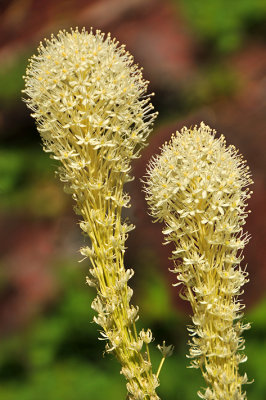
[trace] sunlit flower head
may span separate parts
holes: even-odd
[[[80,225],[83,232],[89,239],[89,246],[82,247],[80,251],[84,259],[89,258],[91,265],[87,279],[88,284],[96,289],[97,295],[91,305],[96,314],[93,319],[101,328],[101,340],[106,340],[105,351],[114,353],[122,367],[121,371],[127,380],[128,400],[159,400],[155,390],[159,383],[157,377],[153,372],[150,359],[145,356],[142,347],[146,348],[152,339],[151,331],[143,331],[138,335],[135,323],[138,319],[138,308],[130,304],[133,291],[127,284],[135,271],[126,269],[124,263],[125,244],[129,231],[135,227],[122,220],[122,207],[129,207],[130,196],[124,192],[124,184],[130,180],[131,160],[137,157],[145,143],[157,113],[152,113],[153,107],[146,92],[148,82],[143,79],[141,69],[133,63],[133,57],[113,38],[98,31],[94,34],[92,30],[88,33],[83,29],[80,33],[77,29],[70,32],[61,31],[57,36],[40,44],[37,55],[32,57],[25,77],[26,102],[36,120],[37,127],[42,137],[45,151],[50,152],[53,158],[60,161],[61,165],[58,170],[60,179],[65,183],[66,191],[71,193],[76,203],[75,212],[82,217]]]
[[[148,167],[145,185],[146,196],[150,211],[155,220],[163,221],[165,225],[163,232],[166,238],[166,243],[173,242],[175,246],[172,256],[175,265],[172,271],[177,275],[177,282],[174,286],[182,285],[180,296],[190,302],[193,314],[192,319],[193,325],[187,328],[191,337],[189,355],[192,367],[200,368],[208,386],[204,393],[198,393],[203,400],[245,400],[246,396],[241,385],[247,383],[247,376],[239,374],[238,365],[247,359],[241,352],[244,348],[244,340],[240,334],[250,326],[240,322],[244,305],[237,299],[242,292],[242,286],[248,281],[246,269],[241,269],[242,251],[250,237],[242,231],[247,216],[246,203],[251,193],[248,186],[252,183],[248,166],[233,145],[227,147],[224,136],[215,137],[216,132],[201,122],[200,127],[185,128],[173,135],[169,143],[165,143],[161,150],[161,154],[154,157]]]
[[[119,46],[119,42],[99,31],[89,33],[83,29],[80,33],[77,29],[70,32],[60,31],[58,35],[40,44],[37,55],[32,56],[26,72],[25,83],[26,102],[29,108],[33,110],[32,116],[36,119],[38,129],[43,139],[45,149],[53,154],[54,158],[62,160],[73,168],[80,169],[88,166],[93,160],[92,151],[99,153],[106,160],[119,164],[122,171],[127,169],[127,163],[129,159],[137,157],[141,148],[145,142],[156,114],[150,112],[153,108],[146,93],[148,82],[143,79],[141,69],[133,63],[133,58],[125,49],[124,45]]]

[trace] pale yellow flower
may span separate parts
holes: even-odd
[[[242,384],[247,383],[247,375],[241,376],[238,369],[239,363],[245,361],[246,357],[238,352],[244,349],[244,339],[240,336],[242,331],[249,328],[249,324],[244,325],[239,321],[244,307],[238,299],[242,287],[248,280],[246,270],[240,267],[242,250],[250,237],[242,231],[247,215],[246,202],[250,195],[248,187],[252,182],[246,163],[233,146],[226,147],[224,136],[215,137],[215,131],[202,123],[199,127],[185,128],[173,135],[171,141],[163,146],[161,154],[153,158],[148,167],[145,190],[151,214],[155,220],[164,222],[166,226],[163,231],[166,237],[166,243],[174,242],[173,260],[177,259],[173,271],[177,276],[178,281],[176,285],[183,284],[181,297],[190,302],[193,312],[193,325],[188,328],[191,337],[189,357],[193,359],[192,367],[200,368],[206,381],[209,386],[203,394],[199,392],[199,397],[210,400],[242,400],[247,397],[242,391]]]
[[[60,160],[62,166],[58,170],[60,179],[65,183],[67,191],[71,193],[76,203],[75,212],[83,218],[79,225],[92,244],[81,249],[81,254],[91,261],[90,275],[87,279],[88,284],[96,288],[97,296],[91,306],[97,313],[93,320],[102,327],[101,339],[107,341],[106,351],[114,353],[122,366],[121,371],[128,381],[127,386],[129,399],[148,400],[158,400],[155,390],[158,385],[157,375],[153,374],[149,357],[148,344],[152,338],[150,330],[142,332],[138,335],[135,324],[138,318],[138,308],[129,304],[133,293],[127,283],[134,273],[132,269],[125,270],[124,264],[125,242],[129,232],[133,227],[122,220],[122,208],[130,206],[130,198],[123,190],[124,184],[130,180],[131,160],[138,157],[152,126],[157,113],[152,113],[153,106],[150,102],[150,97],[146,95],[147,83],[143,78],[141,70],[134,64],[132,56],[114,39],[98,31],[89,33],[84,30],[80,32],[76,29],[69,33],[64,31],[40,44],[37,55],[32,57],[25,78],[26,85],[25,89],[27,106],[33,111],[32,116],[36,119],[37,127],[42,137],[45,151],[50,152],[53,159]]]

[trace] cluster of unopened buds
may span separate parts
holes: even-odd
[[[134,64],[132,56],[114,39],[102,33],[75,29],[68,32],[63,31],[40,44],[37,55],[32,57],[25,77],[26,103],[31,110],[42,138],[45,151],[61,164],[58,168],[58,175],[75,202],[75,212],[81,216],[80,227],[91,244],[80,249],[83,259],[89,259],[91,265],[86,283],[96,289],[97,294],[91,306],[97,312],[93,320],[101,326],[100,339],[106,341],[106,351],[114,353],[121,365],[121,372],[127,380],[128,400],[159,400],[156,389],[159,384],[158,377],[165,359],[172,354],[173,346],[157,346],[163,355],[157,373],[153,373],[149,345],[153,339],[151,330],[137,332],[138,308],[130,304],[133,292],[127,283],[134,273],[133,269],[126,269],[124,264],[125,244],[129,232],[135,227],[122,218],[122,209],[130,206],[130,197],[124,190],[124,184],[133,179],[130,175],[132,159],[139,157],[157,115],[146,92],[148,83],[143,79],[141,70]],[[173,253],[174,271],[184,288],[182,296],[191,302],[193,313],[193,325],[188,329],[192,338],[190,353],[193,366],[201,368],[204,377],[209,386],[200,397],[211,400],[245,399],[240,385],[247,382],[246,376],[240,377],[237,365],[245,359],[237,351],[242,349],[244,341],[239,334],[249,327],[238,322],[243,306],[236,300],[242,286],[247,280],[247,273],[240,268],[241,252],[249,237],[241,231],[247,215],[246,200],[249,196],[248,186],[251,182],[247,167],[233,147],[225,147],[224,137],[217,139],[209,127],[202,124],[199,128],[184,129],[162,148],[162,154],[150,162],[145,186],[151,214],[156,220],[165,222],[166,242],[175,242],[176,248]]]

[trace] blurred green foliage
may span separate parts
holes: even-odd
[[[246,387],[249,400],[258,400],[265,399],[266,395],[265,367],[266,363],[266,322],[265,318],[266,312],[266,298],[263,298],[253,309],[246,313],[245,321],[250,322],[251,324],[251,329],[245,332],[246,345],[245,354],[249,357],[246,363],[242,365],[242,371],[246,371],[250,381],[254,379],[254,383]]]
[[[2,63],[0,67],[0,101],[10,102],[19,97],[22,96],[21,91],[24,86],[23,76],[25,73],[26,67],[28,63],[28,58],[26,54],[22,55],[24,56],[19,56],[14,62],[10,60],[7,64]]]
[[[186,90],[186,100],[188,109],[201,107],[214,101],[232,97],[237,91],[241,85],[241,80],[235,71],[228,66],[222,63],[217,64],[214,63],[203,66],[195,80],[192,79],[188,84]]]
[[[69,199],[63,194],[62,186],[54,178],[54,173],[56,162],[51,160],[42,150],[40,146],[36,148],[32,147],[22,148],[4,148],[0,149],[0,205],[2,211],[12,213],[21,211],[26,212],[30,215],[40,217],[51,217],[60,214],[65,208],[66,203]]]
[[[64,263],[62,267],[58,266],[59,276],[61,284],[60,291],[57,301],[36,320],[30,325],[13,336],[2,341],[0,356],[0,398],[11,399],[19,398],[27,400],[40,399],[83,399],[92,398],[98,400],[102,399],[102,390],[111,394],[111,398],[119,398],[125,390],[123,383],[119,376],[119,370],[117,365],[105,361],[102,356],[103,348],[96,347],[97,330],[95,324],[88,322],[92,317],[90,310],[90,304],[93,298],[93,293],[86,287],[80,270],[76,269]]]
[[[193,0],[174,0],[178,7],[181,7],[191,26],[199,37],[213,45],[215,52],[225,53],[238,49],[241,45],[248,31],[255,31],[262,28],[266,20],[266,4],[265,0],[238,0],[234,1],[228,0],[207,0],[203,1]]]

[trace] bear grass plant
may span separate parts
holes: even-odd
[[[148,82],[143,79],[141,70],[133,62],[133,57],[114,39],[104,33],[74,29],[69,32],[63,31],[40,44],[37,55],[31,57],[25,78],[26,105],[30,108],[43,141],[44,151],[51,153],[52,158],[59,161],[58,176],[75,201],[75,212],[81,217],[80,228],[88,239],[88,245],[80,249],[83,259],[89,259],[90,266],[87,284],[95,288],[97,294],[91,306],[97,313],[93,319],[101,328],[99,339],[106,341],[105,352],[115,354],[127,383],[128,400],[159,400],[156,389],[159,384],[159,375],[165,358],[173,352],[173,346],[158,346],[163,356],[156,373],[153,372],[149,349],[153,334],[150,329],[137,332],[138,307],[131,305],[132,290],[127,283],[135,271],[124,266],[125,243],[129,232],[135,227],[122,217],[122,209],[130,206],[130,197],[124,190],[124,185],[131,180],[131,161],[139,156],[157,115],[146,92]],[[209,386],[204,394],[199,393],[200,397],[208,399],[245,399],[241,386],[248,381],[246,377],[238,374],[238,364],[246,359],[237,352],[245,345],[240,333],[249,326],[240,323],[242,305],[237,300],[241,287],[247,280],[247,273],[238,266],[242,258],[240,252],[249,237],[241,232],[246,217],[245,202],[250,195],[246,187],[251,181],[247,167],[232,147],[226,148],[223,137],[215,139],[212,131],[202,123],[200,129],[184,130],[173,139],[170,145],[165,145],[161,156],[153,159],[150,165],[146,185],[147,197],[153,218],[165,221],[167,242],[174,241],[176,248],[173,257],[183,262],[175,262],[174,270],[185,289],[183,296],[192,304],[194,325],[188,329],[192,337],[190,354],[193,366],[200,367]]]
[[[80,33],[77,29],[70,32],[60,31],[57,37],[53,36],[38,48],[38,54],[32,57],[25,77],[26,104],[32,111],[42,138],[45,151],[51,153],[52,158],[61,162],[58,174],[67,192],[71,193],[76,203],[75,212],[82,217],[80,227],[91,243],[79,250],[84,258],[89,258],[91,266],[87,280],[88,285],[95,287],[97,295],[92,304],[92,308],[98,313],[93,320],[102,327],[100,339],[106,341],[106,352],[114,353],[121,364],[121,372],[127,379],[128,399],[158,399],[155,390],[158,385],[158,374],[153,374],[148,345],[152,340],[151,330],[137,332],[138,307],[133,306],[130,302],[133,292],[127,282],[133,275],[133,269],[126,269],[124,265],[125,244],[129,231],[135,227],[122,218],[122,209],[129,206],[130,196],[124,192],[124,184],[130,180],[131,160],[137,158],[146,141],[156,115],[150,102],[150,96],[146,95],[147,83],[143,78],[141,70],[133,63],[133,57],[114,39],[98,31],[88,33],[83,29]],[[163,357],[166,351],[162,347]]]
[[[244,348],[244,339],[240,334],[251,326],[240,321],[244,306],[237,297],[243,293],[242,286],[248,281],[246,269],[240,267],[243,249],[250,237],[242,231],[247,215],[246,204],[251,192],[248,187],[252,183],[248,166],[232,145],[227,147],[223,135],[216,139],[214,130],[202,123],[199,127],[185,128],[173,135],[171,141],[163,146],[161,153],[150,161],[146,178],[145,191],[151,214],[155,221],[164,222],[165,243],[174,243],[175,249],[173,253],[174,267],[172,271],[177,275],[177,286],[183,284],[180,296],[190,302],[193,314],[192,319],[193,324],[187,328],[191,337],[189,356],[192,360],[191,367],[200,368],[208,386],[204,393],[198,392],[199,397],[208,400],[246,400],[246,394],[242,390],[242,384],[248,383],[246,373],[242,377],[239,373],[239,364],[247,360],[241,352]]]

